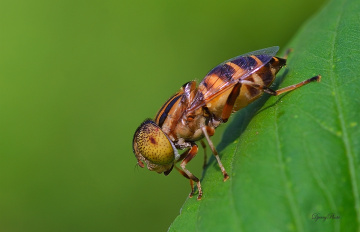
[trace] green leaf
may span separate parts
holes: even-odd
[[[282,87],[294,84],[318,74],[322,74],[322,82],[313,83],[282,96],[274,97],[265,96],[236,114],[224,134],[222,142],[218,147],[222,161],[230,176],[227,182],[222,182],[222,175],[216,162],[212,159],[201,181],[204,193],[202,201],[197,201],[195,197],[185,202],[179,215],[170,227],[168,231],[360,231],[360,74],[360,5],[357,0],[332,0],[302,28],[289,45],[293,50],[288,59],[288,64],[286,70],[279,74],[277,83]],[[316,216],[324,218],[316,220]]]

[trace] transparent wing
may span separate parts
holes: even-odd
[[[220,64],[210,71],[199,84],[197,93],[194,100],[188,108],[187,112],[193,111],[203,106],[208,102],[218,95],[235,85],[238,81],[246,78],[250,75],[255,72],[269,62],[273,56],[275,56],[279,49],[279,47],[277,46],[267,48],[251,52],[235,57],[224,62]]]

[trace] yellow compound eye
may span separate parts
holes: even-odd
[[[133,146],[134,152],[139,162],[145,158],[145,159],[149,161],[153,164],[164,165],[170,164],[174,162],[175,156],[174,149],[172,144],[168,138],[158,125],[154,122],[150,120],[146,120],[137,130],[134,135]]]

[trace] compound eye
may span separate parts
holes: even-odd
[[[140,162],[142,157],[154,164],[163,165],[169,164],[173,162],[175,158],[174,149],[169,139],[161,129],[156,123],[150,120],[146,120],[146,121],[142,123],[135,133],[133,143],[134,152]]]

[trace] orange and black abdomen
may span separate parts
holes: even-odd
[[[278,72],[286,63],[286,59],[276,57],[272,57],[271,60],[256,71],[244,79],[253,83],[259,86],[262,86],[267,88],[271,86],[271,85],[275,79],[275,76]],[[260,97],[264,92],[260,89],[246,84],[242,84],[239,95],[234,105],[233,112],[237,111],[242,108],[246,107],[246,106]]]
[[[207,107],[211,113],[218,117],[221,117],[221,113],[233,88],[240,88],[240,91],[234,106],[234,111],[236,111],[250,103],[261,96],[262,92],[259,88],[255,88],[245,84],[238,85],[243,80],[245,80],[261,86],[269,87],[275,79],[275,75],[287,61],[267,54],[262,54],[258,55],[239,56],[220,65],[211,70],[199,85],[196,100],[189,109],[195,109],[197,104],[199,106],[201,101],[205,102]]]
[[[271,72],[273,67],[277,72],[281,67],[285,65],[286,60],[281,58],[273,57],[266,55],[254,55],[252,56],[244,56],[238,57],[214,68],[208,74],[204,79],[199,85],[199,90],[203,95],[205,100],[210,98],[214,95],[220,94],[222,89],[232,84],[235,84],[238,80],[242,80],[257,81],[255,77],[251,74],[259,74],[263,82],[261,83],[267,86],[272,83],[274,77]]]

